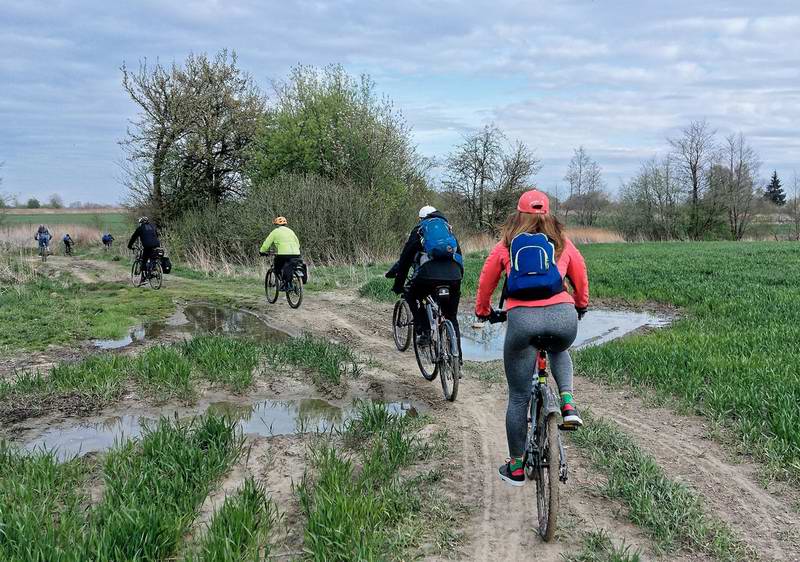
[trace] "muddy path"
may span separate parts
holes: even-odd
[[[466,538],[457,558],[465,560],[563,560],[562,555],[578,551],[581,532],[604,529],[617,541],[642,549],[645,559],[654,559],[652,545],[644,532],[626,520],[625,508],[597,493],[604,480],[590,465],[578,447],[569,447],[570,481],[562,488],[559,533],[553,544],[542,543],[535,531],[535,498],[532,484],[520,489],[506,486],[496,476],[497,467],[507,455],[504,421],[506,402],[505,383],[489,385],[467,375],[462,381],[457,403],[444,402],[438,380],[429,383],[420,377],[412,352],[398,353],[393,345],[389,324],[392,306],[360,299],[353,290],[324,293],[308,293],[300,310],[292,310],[281,300],[273,306],[263,302],[254,312],[291,333],[310,332],[351,346],[370,363],[361,379],[350,384],[376,398],[399,398],[427,405],[435,427],[447,431],[451,452],[444,461],[443,492],[469,509],[461,527]],[[615,421],[645,450],[654,456],[670,477],[685,483],[699,493],[707,510],[728,524],[738,537],[751,546],[763,560],[800,561],[800,496],[796,490],[781,485],[767,489],[759,483],[759,467],[709,438],[710,428],[702,418],[680,415],[666,408],[654,408],[639,398],[641,392],[620,386],[610,388],[577,376],[575,384],[579,403],[598,415]],[[248,467],[231,475],[233,481],[252,470],[262,475],[287,512],[286,520],[293,520],[297,507],[290,488],[299,476],[295,467],[302,452],[296,438],[286,437],[271,441],[255,440]],[[124,278],[123,266],[106,262],[83,264],[91,276],[104,280]],[[301,529],[289,527],[280,543],[290,552],[299,546]],[[703,560],[696,554],[669,554],[668,560]],[[192,283],[172,276],[169,282]]]

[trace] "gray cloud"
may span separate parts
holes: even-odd
[[[708,118],[721,134],[742,130],[761,153],[765,171],[776,167],[786,177],[797,163],[800,110],[800,9],[793,0],[767,0],[757,3],[676,1],[645,7],[639,0],[622,0],[612,3],[587,0],[515,2],[509,0],[377,2],[367,0],[263,2],[252,0],[166,2],[155,0],[132,2],[4,0],[0,36],[0,161],[4,161],[5,190],[43,196],[57,190],[68,199],[118,200],[123,192],[117,181],[118,141],[135,110],[120,88],[119,65],[141,59],[180,60],[190,52],[236,49],[242,65],[266,88],[295,64],[343,63],[352,72],[369,72],[405,113],[423,152],[436,157],[445,154],[465,131],[491,120],[536,149],[545,162],[539,181],[544,188],[559,182],[574,147],[582,143],[602,163],[611,187],[636,171],[641,160],[666,149],[666,138],[693,118]]]

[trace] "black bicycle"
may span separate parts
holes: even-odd
[[[267,301],[271,304],[277,302],[281,290],[285,291],[287,302],[291,308],[296,309],[301,305],[303,298],[303,287],[305,275],[305,267],[302,261],[298,259],[292,271],[291,279],[287,280],[284,288],[281,287],[281,275],[274,269],[274,259],[273,263],[266,272],[264,283]]]
[[[561,415],[558,397],[548,384],[547,351],[552,344],[546,336],[532,340],[531,345],[539,349],[535,371],[532,375],[535,379],[531,393],[527,435],[523,460],[526,478],[535,482],[539,534],[546,541],[551,541],[555,534],[559,505],[559,481],[566,483],[568,476],[567,458],[560,431],[574,430],[578,428],[559,425]],[[505,322],[507,318],[505,311],[492,311],[489,323]]]
[[[131,269],[131,281],[134,287],[138,287],[147,282],[153,290],[157,290],[161,288],[163,283],[163,275],[162,262],[165,252],[163,248],[156,248],[153,253],[152,257],[144,264],[142,259],[143,251],[141,247],[135,249],[135,257]]]
[[[429,381],[433,380],[439,375],[445,399],[449,401],[455,401],[459,386],[461,363],[458,341],[454,327],[451,321],[443,317],[441,313],[440,301],[450,297],[450,289],[446,286],[441,286],[436,288],[434,295],[427,296],[420,305],[425,307],[427,321],[430,328],[428,338],[421,342],[416,330],[412,330],[415,355],[420,370],[424,378]],[[396,343],[399,325],[394,324]]]

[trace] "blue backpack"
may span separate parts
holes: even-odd
[[[430,259],[437,260],[444,260],[453,259],[460,263],[461,257],[458,253],[458,243],[447,221],[439,217],[432,218],[423,220],[419,228],[419,232],[422,240],[423,251],[427,254]]]
[[[537,300],[549,298],[563,291],[563,280],[556,263],[555,256],[555,246],[545,234],[539,233],[521,233],[512,240],[510,248],[510,254],[511,266],[507,281],[507,296],[525,300]]]

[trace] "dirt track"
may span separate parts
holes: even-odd
[[[506,396],[505,384],[491,385],[464,377],[456,404],[444,403],[438,381],[428,383],[419,375],[412,351],[401,354],[394,349],[389,328],[390,306],[364,301],[351,292],[322,293],[309,293],[299,311],[290,310],[284,302],[261,307],[260,315],[295,332],[308,331],[349,344],[378,365],[367,369],[363,379],[354,384],[376,396],[409,400],[428,406],[438,428],[447,429],[453,452],[444,482],[445,492],[471,509],[462,527],[467,538],[462,550],[462,560],[563,560],[561,553],[576,553],[580,531],[604,528],[614,540],[642,548],[647,560],[652,558],[651,544],[645,534],[626,520],[624,508],[595,492],[603,478],[594,472],[576,447],[569,447],[570,481],[562,489],[560,531],[557,542],[545,545],[534,532],[535,508],[532,484],[521,489],[507,487],[496,477],[496,470],[507,454],[504,424]],[[625,387],[606,388],[578,376],[575,390],[580,404],[591,408],[595,414],[616,421],[638,444],[655,457],[670,477],[686,483],[704,497],[706,509],[728,523],[738,537],[753,547],[763,560],[800,561],[800,517],[797,491],[786,488],[767,491],[758,482],[758,467],[732,454],[708,437],[709,429],[701,418],[676,415],[672,410],[648,406]],[[291,480],[297,478],[299,440],[286,437],[280,444],[254,443],[254,456],[247,462],[257,466],[237,469],[231,478],[240,479],[245,471],[254,470],[265,476],[276,497],[292,505]],[[81,276],[108,280],[125,278],[121,265],[81,260]],[[290,551],[297,546],[297,534],[289,528],[285,546]],[[701,560],[697,554],[669,555],[668,560]],[[185,282],[170,276],[166,282]]]

